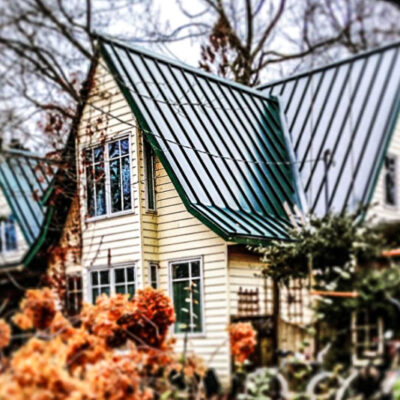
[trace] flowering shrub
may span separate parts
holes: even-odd
[[[251,324],[249,323],[236,323],[230,325],[229,330],[231,352],[234,358],[237,363],[242,363],[249,358],[249,357],[254,351],[256,343],[256,333]]]
[[[79,326],[73,326],[56,308],[53,294],[49,289],[37,290],[28,290],[20,306],[21,311],[12,318],[20,329],[29,330],[34,328],[39,331],[17,351],[13,353],[0,374],[0,400],[21,400],[25,399],[46,400],[149,400],[161,393],[166,400],[175,397],[180,391],[199,387],[199,380],[204,374],[205,368],[201,360],[189,354],[180,359],[173,351],[174,340],[167,340],[167,333],[170,326],[175,320],[173,307],[169,298],[161,291],[148,288],[137,292],[136,296],[130,301],[127,296],[119,294],[112,297],[100,296],[95,305],[85,305],[81,315],[81,322]],[[0,319],[0,349],[9,345],[11,332],[10,327]],[[178,388],[170,377],[179,375],[184,383],[184,388]]]

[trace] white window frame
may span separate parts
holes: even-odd
[[[83,148],[83,160],[82,160],[84,167],[83,179],[84,185],[84,195],[86,199],[84,209],[85,209],[86,221],[88,222],[121,216],[129,214],[133,214],[135,210],[135,206],[133,186],[132,156],[132,141],[130,132],[128,132],[109,140],[105,141],[103,144],[99,143],[92,144],[89,146]],[[110,173],[109,169],[110,163],[108,145],[114,142],[123,140],[124,139],[128,139],[129,147],[128,155],[129,159],[131,184],[130,186],[131,196],[131,209],[127,210],[123,210],[116,212],[111,212],[111,188]],[[87,177],[85,161],[86,151],[94,149],[98,147],[103,147],[104,155],[105,181],[105,196],[106,212],[104,215],[92,216],[89,215],[87,192]]]
[[[137,263],[133,262],[134,263],[115,264],[117,265],[110,266],[92,267],[87,270],[88,293],[87,300],[92,304],[94,304],[93,293],[92,277],[91,276],[92,272],[96,272],[107,271],[109,272],[109,285],[105,285],[99,284],[94,287],[98,288],[110,286],[110,296],[117,294],[116,290],[116,286],[123,286],[120,284],[116,284],[115,279],[115,274],[114,270],[124,268],[124,269],[129,268],[134,268],[134,281],[128,281],[124,284],[127,285],[133,283],[135,287],[135,294],[138,289],[137,274]]]
[[[148,182],[148,176],[147,159],[148,155],[146,149],[146,139],[142,138],[143,160],[144,174],[145,180],[144,178],[145,194],[145,206],[146,212],[153,213],[157,213],[156,185],[156,162],[155,153],[153,149],[152,151],[151,159],[153,171],[153,199],[154,207],[150,208],[148,204],[148,195],[149,191]],[[151,150],[151,144],[147,141],[147,145]]]
[[[156,288],[154,289],[158,289],[160,288],[159,275],[159,266],[158,262],[150,261],[148,265],[148,283],[150,287],[154,287],[152,286],[153,280],[152,282],[152,277],[151,273],[152,267],[155,267],[156,274],[156,278],[155,282],[156,284]]]
[[[202,337],[206,336],[205,315],[205,308],[204,285],[204,275],[203,271],[204,265],[202,256],[194,257],[185,258],[170,260],[168,263],[168,271],[169,293],[170,297],[174,306],[173,289],[173,276],[172,265],[187,262],[194,262],[199,261],[200,265],[200,283],[199,287],[201,298],[201,306],[200,304],[201,312],[201,321],[202,331],[198,332],[175,332],[175,323],[171,327],[171,332],[174,336],[179,337],[184,337],[186,334],[189,337]],[[189,280],[191,276],[191,269],[190,274]],[[186,278],[181,280],[188,280]]]
[[[387,155],[386,153],[385,159],[389,158],[394,160],[394,186],[395,200],[395,204],[390,204],[387,202],[386,195],[386,172],[387,174],[386,166],[384,165],[383,172],[384,170],[383,183],[383,202],[385,207],[389,209],[397,209],[399,200],[398,197],[398,159],[397,155],[392,153],[388,153]],[[385,164],[386,160],[384,160],[384,164]]]
[[[18,240],[17,225],[15,219],[10,215],[8,216],[3,218],[0,222],[0,231],[1,241],[0,254],[12,254],[18,252],[19,249]],[[6,249],[6,243],[5,226],[8,221],[12,221],[14,226],[16,243],[16,248],[14,249]]]

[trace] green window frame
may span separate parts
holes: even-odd
[[[89,270],[90,286],[90,301],[94,304],[98,296],[104,293],[108,295],[111,295],[119,293],[124,294],[129,294],[129,298],[133,297],[136,291],[136,272],[135,265],[128,265],[124,266],[117,266],[106,268],[98,268]]]
[[[203,285],[202,262],[201,258],[170,262],[170,276],[171,294],[176,316],[176,322],[174,326],[175,333],[180,334],[204,334]]]
[[[149,143],[144,139],[144,166],[145,178],[146,200],[146,210],[152,212],[156,211],[156,202],[155,179],[155,156],[154,151]]]

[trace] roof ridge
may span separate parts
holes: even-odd
[[[105,34],[96,33],[92,35],[101,41],[106,42],[113,43],[113,44],[135,52],[143,54],[148,57],[163,62],[178,66],[190,72],[219,82],[248,92],[259,97],[263,98],[268,101],[275,101],[270,96],[263,93],[255,87],[251,87],[234,81],[230,79],[221,77],[215,74],[201,70],[200,68],[195,67],[183,62],[164,55],[130,43],[126,43],[121,40]]]
[[[271,82],[258,85],[256,88],[256,90],[262,91],[263,89],[279,84],[293,80],[309,75],[323,71],[328,69],[337,67],[344,64],[366,57],[368,57],[376,53],[384,52],[384,51],[400,46],[400,41],[395,41],[382,46],[376,47],[351,56],[346,57],[338,61],[333,62],[314,68],[310,69],[306,71],[300,72],[287,77],[271,81]]]

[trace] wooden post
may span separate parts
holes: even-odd
[[[273,360],[274,364],[278,365],[278,358],[277,351],[279,348],[279,333],[280,299],[280,293],[278,281],[275,279],[273,279],[273,339]]]

